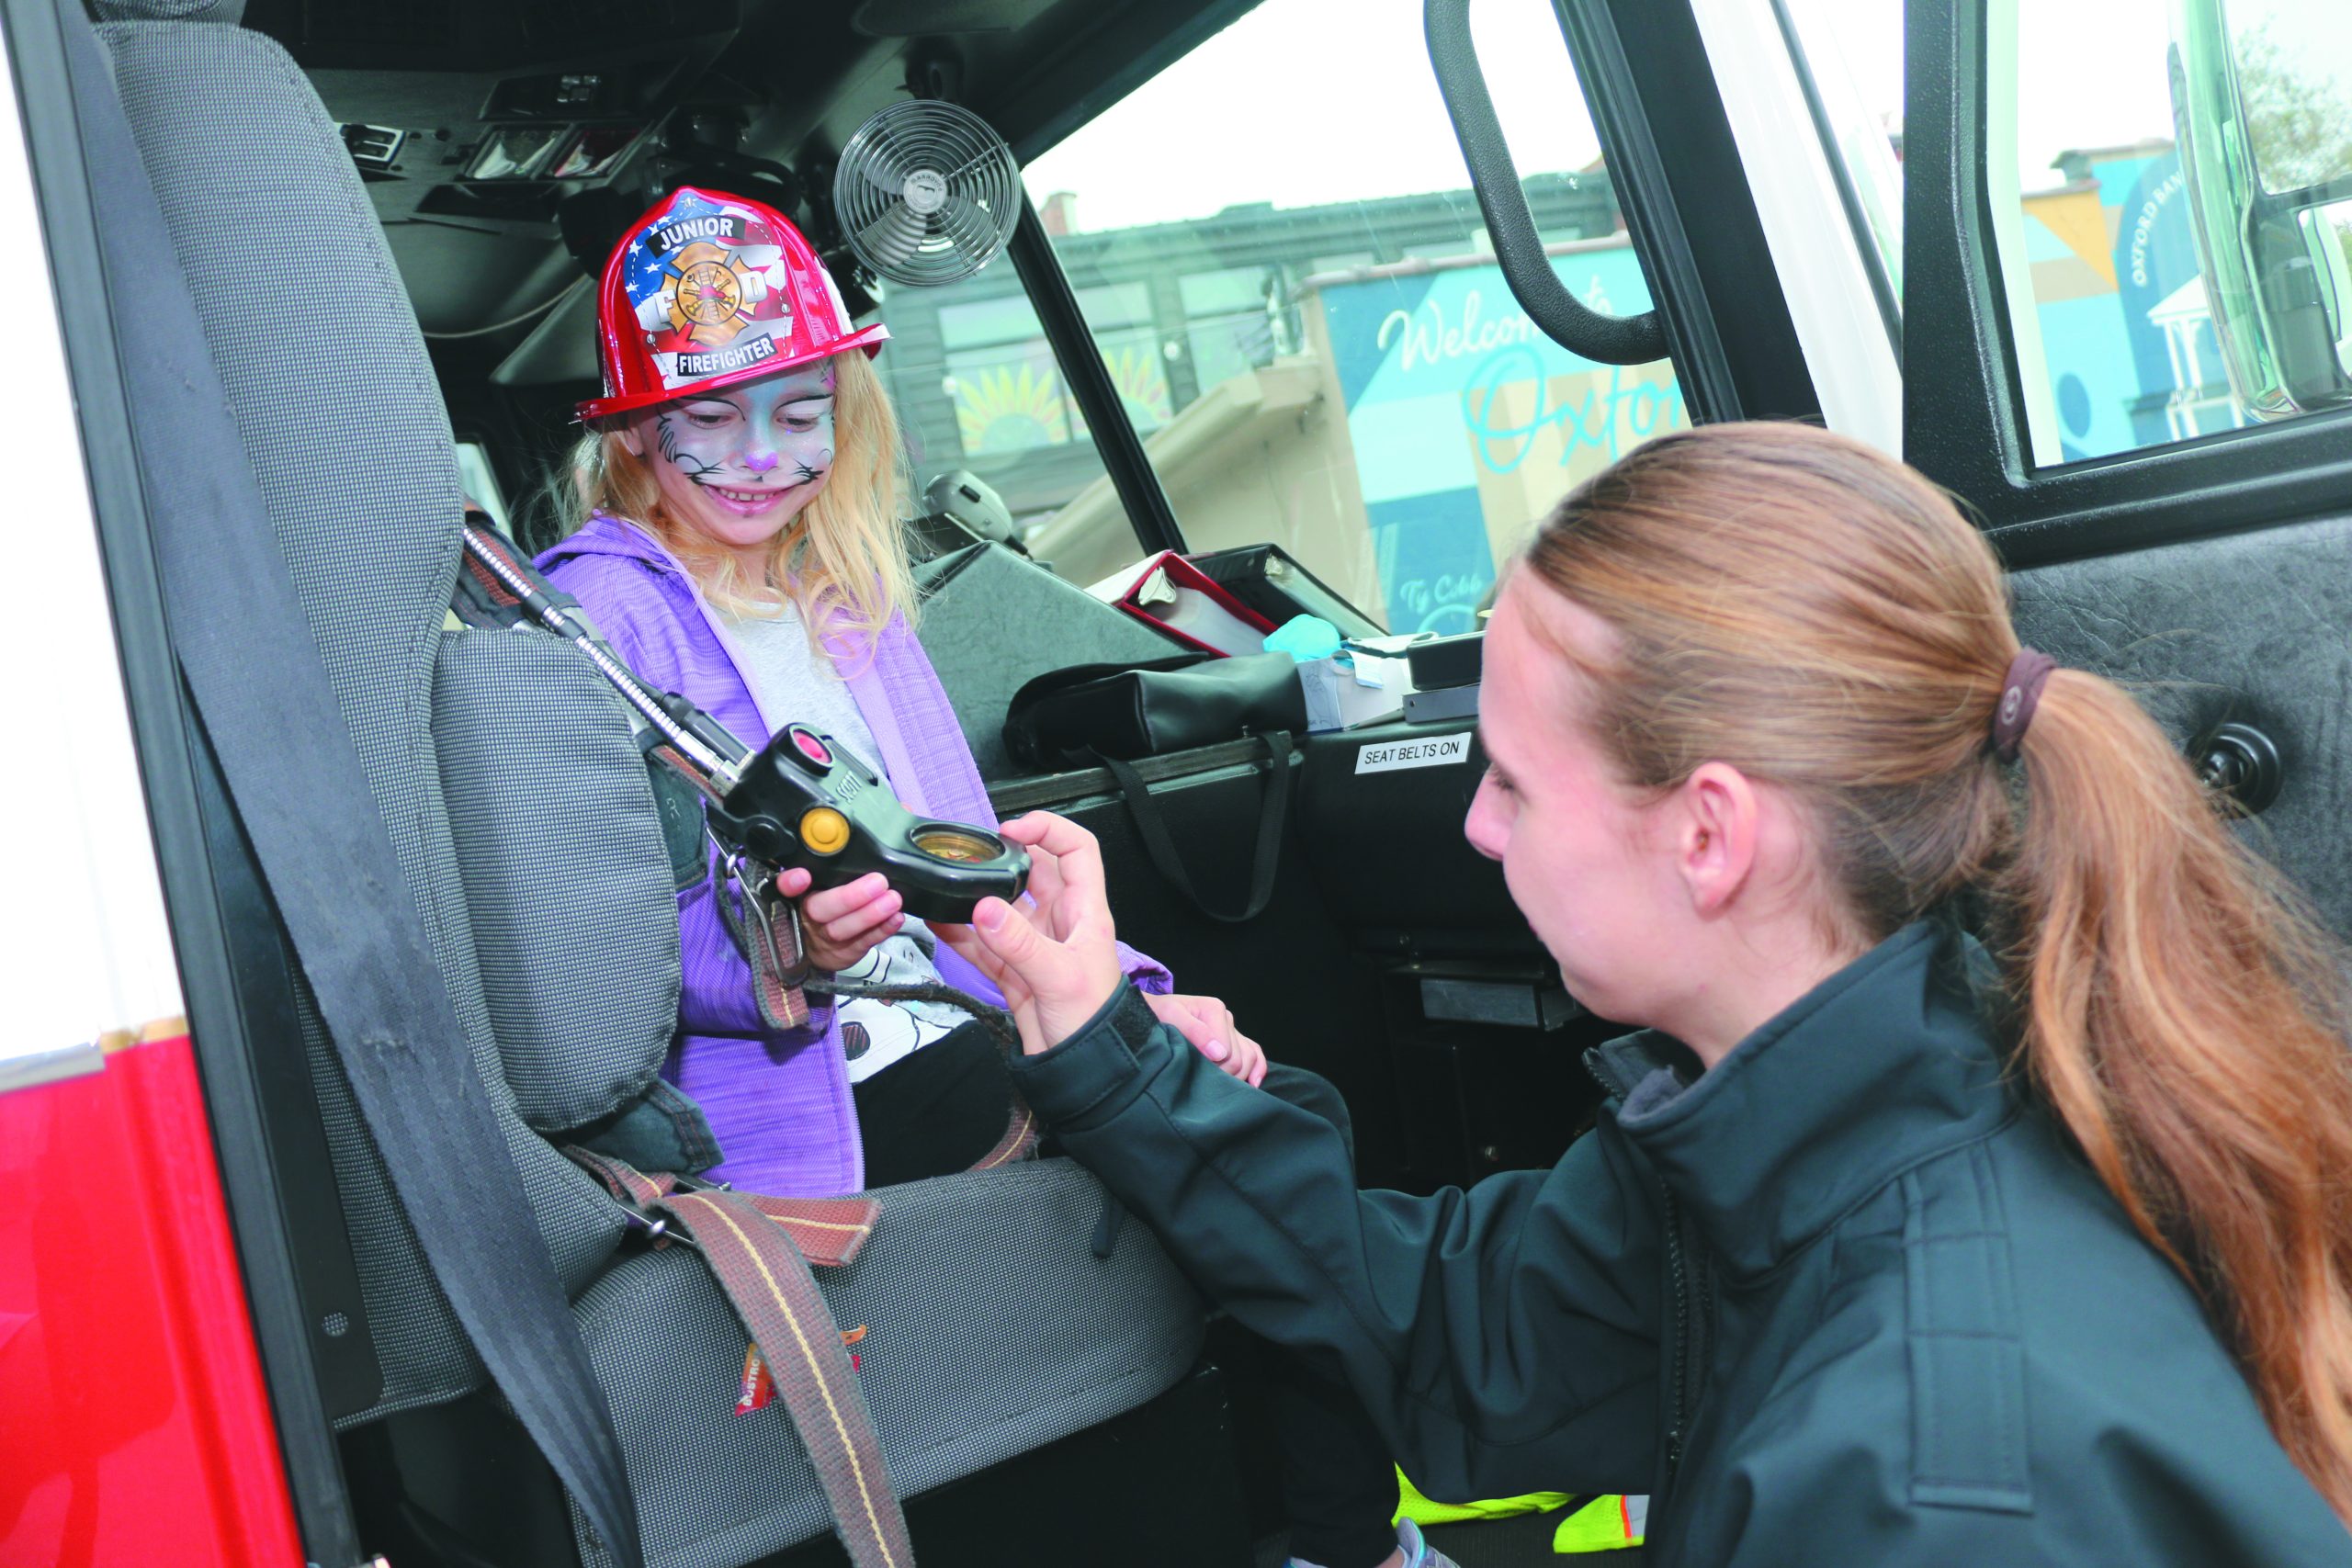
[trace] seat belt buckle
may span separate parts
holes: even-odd
[[[674,1242],[692,1246],[691,1238],[680,1234],[673,1234],[667,1218],[649,1216],[636,1210],[625,1209],[624,1231],[655,1250],[664,1249]]]
[[[740,917],[730,923],[753,975],[755,996],[764,1025],[778,1031],[805,1027],[811,1013],[801,986],[810,974],[799,925],[797,905],[775,891],[775,869],[737,850],[722,853],[721,876],[733,886],[731,897],[727,887],[718,889],[721,913],[740,908]]]

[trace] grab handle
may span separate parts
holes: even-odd
[[[1630,318],[1605,314],[1589,309],[1562,283],[1546,258],[1475,51],[1468,22],[1468,0],[1425,0],[1425,28],[1431,62],[1459,141],[1498,264],[1511,293],[1539,328],[1570,352],[1598,363],[1627,366],[1653,362],[1668,356],[1664,331],[1655,308]]]

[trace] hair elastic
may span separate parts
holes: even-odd
[[[1991,741],[1996,759],[2007,764],[2018,759],[2020,742],[2035,713],[2044,683],[2058,663],[2034,648],[2022,646],[2008,666],[1991,724]]]

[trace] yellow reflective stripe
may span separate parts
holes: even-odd
[[[1571,1554],[1614,1551],[1641,1545],[1645,1538],[1647,1498],[1641,1495],[1606,1495],[1593,1498],[1563,1519],[1555,1533],[1553,1549],[1555,1553]]]
[[[1400,1468],[1396,1471],[1400,1503],[1392,1525],[1408,1517],[1420,1525],[1440,1524],[1470,1519],[1498,1518],[1560,1508],[1571,1501],[1571,1495],[1564,1493],[1536,1493],[1509,1498],[1454,1503],[1434,1501],[1424,1495]]]

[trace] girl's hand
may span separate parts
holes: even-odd
[[[1177,1030],[1197,1050],[1228,1075],[1258,1088],[1270,1066],[1261,1046],[1238,1032],[1229,1010],[1217,998],[1202,996],[1146,994],[1144,998],[1160,1021]]]
[[[850,883],[808,895],[800,903],[800,923],[808,962],[819,970],[833,974],[849,968],[905,925],[901,899],[880,873],[870,873]],[[808,890],[814,877],[807,868],[790,867],[778,874],[776,886],[786,897],[797,897]]]
[[[972,927],[933,926],[933,931],[992,979],[1004,993],[1027,1054],[1037,1055],[1061,1043],[1102,1009],[1122,982],[1114,924],[1105,898],[1100,851],[1092,834],[1051,812],[1033,812],[1001,827],[1003,836],[1027,848],[1033,861],[1025,910],[992,897],[979,902]]]

